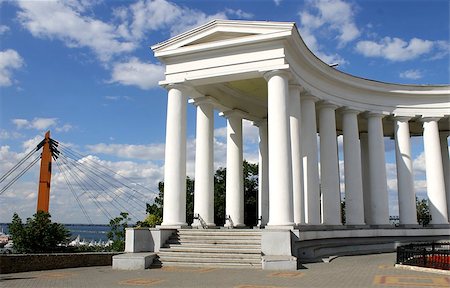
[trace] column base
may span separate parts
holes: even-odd
[[[214,229],[218,227],[215,223],[204,223],[204,227],[200,222],[201,221],[194,220],[194,221],[191,226],[194,229]]]
[[[187,224],[188,223],[178,224],[166,224],[162,223],[161,225],[157,225],[156,228],[161,229],[188,229],[192,227]]]
[[[275,225],[267,224],[265,227],[265,229],[269,229],[282,230],[294,230],[295,228],[295,226],[293,222],[292,224],[280,225]]]
[[[246,228],[246,225],[244,224],[238,223],[240,224],[235,224],[228,220],[227,219],[225,225],[224,223],[224,228],[232,229],[235,228]]]

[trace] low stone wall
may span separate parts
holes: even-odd
[[[32,271],[58,269],[79,267],[98,266],[112,266],[112,257],[120,253],[101,253],[68,253],[46,254],[22,254],[0,255],[0,274],[23,272]]]

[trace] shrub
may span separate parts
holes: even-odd
[[[58,245],[67,243],[71,233],[61,224],[51,222],[51,216],[48,212],[39,211],[31,217],[27,219],[27,223],[23,224],[21,219],[17,213],[14,213],[12,222],[9,226],[9,230],[14,242],[14,249],[19,253],[35,253],[52,252],[58,250]]]

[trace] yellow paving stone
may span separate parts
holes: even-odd
[[[171,266],[173,267],[168,266],[170,267],[163,267],[162,269],[163,271],[172,272],[189,272],[200,273],[204,273],[211,272],[217,270],[217,268],[197,268],[181,267],[177,267]]]
[[[391,269],[395,267],[392,265],[379,265],[378,268],[381,269]]]
[[[165,280],[157,279],[146,279],[141,278],[137,279],[133,279],[125,280],[119,282],[120,285],[127,285],[144,286],[149,286],[163,281]]]
[[[405,275],[375,275],[373,283],[377,285],[391,286],[424,287],[450,287],[450,277],[436,276],[427,276]]]
[[[273,277],[290,278],[299,278],[304,276],[304,273],[302,272],[275,272],[270,274],[269,273],[268,277]]]
[[[38,276],[39,278],[52,279],[59,279],[72,277],[77,274],[73,273],[65,272],[46,272],[48,273],[43,273]]]
[[[277,286],[273,286],[257,285],[237,285],[239,286],[234,286],[234,288],[283,288],[285,287]]]

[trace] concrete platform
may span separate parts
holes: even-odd
[[[126,253],[114,256],[112,260],[112,268],[118,270],[143,270],[149,268],[153,262],[156,256],[156,253],[147,253]]]
[[[315,263],[305,264],[296,271],[276,271],[238,268],[224,269],[205,267],[171,267],[131,271],[115,270],[110,267],[73,268],[57,270],[28,272],[0,275],[0,287],[7,287],[11,288],[26,287],[40,288],[49,287],[59,288],[100,287],[122,288],[127,287],[150,287],[154,288],[163,287],[199,287],[239,288],[246,287],[316,287],[320,288],[325,287],[341,288],[366,287],[388,288],[397,287],[448,287],[450,276],[395,268],[395,253],[358,256],[339,257],[328,263]]]

